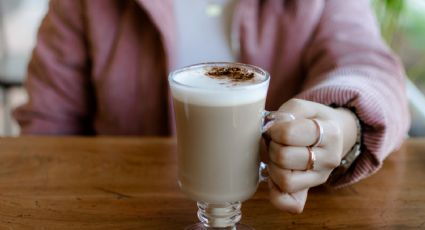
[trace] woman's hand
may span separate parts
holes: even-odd
[[[326,182],[333,169],[339,165],[342,158],[355,143],[357,134],[356,121],[351,113],[343,109],[335,109],[318,103],[297,99],[291,99],[280,107],[277,112],[273,112],[272,116],[279,117],[279,113],[287,113],[292,114],[295,119],[276,119],[269,127],[266,133],[271,139],[269,146],[269,157],[270,159],[268,169],[269,173],[270,201],[279,209],[293,213],[301,213],[304,207],[306,201],[308,189]],[[319,145],[314,147],[312,145],[317,142],[320,134],[319,125],[323,130],[322,140]],[[312,155],[315,155],[314,165],[312,169],[307,169],[311,165]],[[319,123],[317,125],[312,119],[314,119]],[[312,148],[310,153],[308,147]]]

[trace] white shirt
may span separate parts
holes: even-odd
[[[212,1],[204,0],[175,0],[174,5],[177,33],[177,47],[176,68],[178,68],[203,62],[220,61],[224,61],[235,62],[235,55],[232,51],[231,42],[231,25],[234,8],[237,1],[233,0],[216,0]]]

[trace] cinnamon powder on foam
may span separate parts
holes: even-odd
[[[217,66],[212,68],[206,72],[206,75],[212,78],[217,79],[227,79],[231,82],[235,83],[240,82],[244,82],[248,81],[253,80],[254,76],[255,76],[253,72],[251,72],[246,69],[238,67],[231,66],[229,67],[219,67]]]

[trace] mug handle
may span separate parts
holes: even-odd
[[[296,119],[294,115],[292,114],[281,111],[268,111],[264,110],[262,113],[262,122],[261,133],[263,134],[272,126],[274,122],[281,120],[290,121],[290,120],[294,120]],[[268,167],[266,163],[262,162],[260,162],[259,169],[259,182],[267,182],[269,176],[267,168]]]

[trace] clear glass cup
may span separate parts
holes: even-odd
[[[178,149],[178,182],[181,189],[187,196],[197,202],[199,223],[188,227],[187,229],[251,229],[250,227],[239,223],[241,216],[241,203],[251,197],[257,189],[259,182],[263,180],[262,173],[266,165],[260,162],[259,150],[265,115],[269,114],[264,109],[270,77],[266,71],[251,65],[236,63],[217,62],[215,63],[203,63],[183,68],[170,73],[169,82],[173,98],[177,129]],[[255,74],[260,80],[247,84],[232,84],[225,87],[213,87],[202,84],[196,84],[188,80],[197,74],[202,74],[203,70],[214,67],[227,67],[229,66],[242,68]]]

